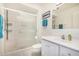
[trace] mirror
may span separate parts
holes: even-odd
[[[79,4],[77,3],[66,3],[64,4],[59,7],[58,6],[56,10],[53,10],[52,15],[53,13],[52,18],[53,18],[52,21],[52,28],[55,29],[79,29]]]

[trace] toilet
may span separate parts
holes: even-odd
[[[30,49],[29,54],[31,56],[41,56],[41,43],[37,43],[37,44],[32,45]],[[35,38],[38,42],[38,36],[35,36]]]
[[[41,56],[41,43],[37,43],[37,44],[32,45],[29,52],[29,56]],[[38,41],[39,37],[38,39],[38,36],[35,36],[36,41]]]
[[[29,52],[29,56],[41,56],[41,44],[39,43],[40,44],[36,44],[31,47]]]

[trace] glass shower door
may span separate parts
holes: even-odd
[[[36,35],[37,30],[36,26],[37,28],[36,24],[37,26],[36,21],[36,16],[30,14],[25,12],[18,12],[9,10],[5,11],[8,12],[6,14],[7,18],[6,16],[7,25],[7,29],[6,34],[7,32],[5,42],[5,53],[14,51],[14,50],[26,48],[31,46],[36,43],[35,37]]]
[[[17,17],[19,25],[18,26],[17,37],[18,35],[17,40],[17,45],[16,43],[18,49],[19,48],[26,48],[30,46],[31,46],[36,43],[35,36],[36,36],[37,28],[36,29],[37,25],[36,20],[36,16],[26,13],[22,12],[20,12],[20,16]]]

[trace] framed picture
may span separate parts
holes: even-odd
[[[50,17],[50,11],[45,12],[42,16],[42,19],[45,19]]]

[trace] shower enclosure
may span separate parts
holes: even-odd
[[[32,45],[37,43],[35,37],[37,34],[36,35],[37,31],[37,16],[33,14],[25,12],[13,10],[8,9],[4,9],[5,12],[4,13],[5,17],[4,15],[5,20],[4,18],[4,26],[5,24],[4,29],[5,27],[4,31],[5,29],[4,34],[5,37],[4,42],[4,54],[6,54],[6,53],[14,51],[20,49],[26,48],[32,46]]]

